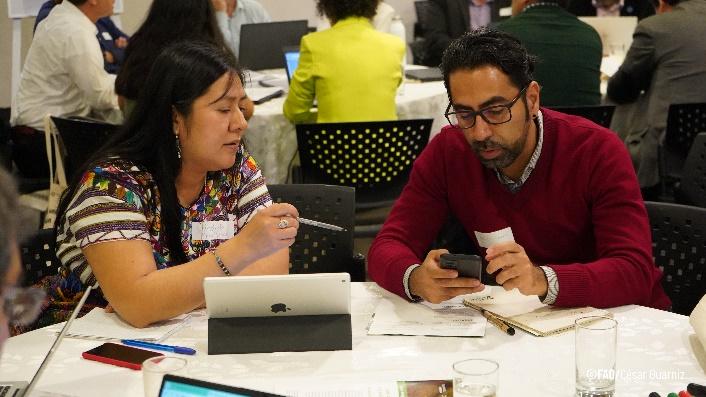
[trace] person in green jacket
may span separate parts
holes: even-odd
[[[509,33],[519,39],[531,54],[538,58],[535,77],[542,87],[542,103],[546,106],[574,106],[597,105],[601,102],[600,83],[600,68],[602,57],[602,41],[596,30],[567,11],[555,0],[544,1],[534,0],[512,0],[512,11],[513,17],[498,24],[497,29]]]

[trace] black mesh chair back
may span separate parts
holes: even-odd
[[[119,126],[98,121],[80,118],[64,118],[51,116],[52,120],[56,127],[67,154],[66,163],[66,167],[67,177],[71,177],[71,174],[87,161],[89,157],[103,145],[112,134],[116,132]]]
[[[429,9],[432,5],[430,0],[418,0],[414,2],[415,13],[417,21],[414,26],[414,37],[421,37],[425,34],[427,26],[427,20],[430,14]]]
[[[593,106],[578,106],[556,107],[550,107],[550,109],[567,114],[583,117],[593,122],[606,128],[609,128],[615,108],[615,105],[597,105]]]
[[[652,202],[646,202],[652,233],[654,261],[664,274],[662,281],[663,288],[672,301],[672,311],[687,316],[706,293],[706,282],[704,278],[706,271],[706,209],[670,203]]]
[[[673,104],[669,107],[664,141],[659,150],[659,169],[662,197],[667,201],[673,201],[675,196],[679,194],[679,186],[684,170],[684,163],[695,137],[699,132],[706,131],[706,103],[688,103],[684,104]]]
[[[353,238],[355,207],[355,190],[349,187],[324,185],[283,184],[281,185],[267,185],[274,203],[286,202],[293,205],[298,209],[300,217],[344,227],[345,231],[337,231],[301,224],[295,242],[290,248],[290,273],[306,273],[349,272],[353,281],[365,281],[364,259],[353,255]]]
[[[355,187],[356,191],[356,208],[378,208],[393,202],[397,197],[406,183],[413,163],[428,142],[433,119],[416,119],[379,122],[325,123],[317,124],[300,124],[296,126],[299,155],[303,182]]]
[[[697,134],[706,130],[706,103],[690,103],[686,104],[672,104],[669,108],[667,120],[667,126],[664,145],[669,152],[674,153],[685,159]]]
[[[45,277],[51,275],[58,274],[62,264],[56,256],[56,243],[53,229],[42,229],[20,246],[21,254],[21,258],[24,270],[23,286],[29,286],[35,284]]]
[[[680,202],[690,205],[706,208],[706,132],[702,132],[697,135],[694,140],[684,165],[683,173],[677,196]]]

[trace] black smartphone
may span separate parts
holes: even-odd
[[[453,254],[448,253],[440,255],[440,267],[447,269],[456,269],[461,277],[475,278],[482,282],[482,259],[477,255]]]
[[[114,343],[105,343],[97,347],[82,353],[83,358],[132,369],[136,370],[140,370],[144,361],[149,358],[159,356],[163,356],[163,354],[152,351]]]

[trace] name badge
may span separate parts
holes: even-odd
[[[204,222],[192,222],[192,240],[227,240],[234,236],[235,232],[235,228],[232,221],[208,221]]]
[[[104,40],[112,40],[112,36],[107,32],[103,32],[101,33]]]
[[[476,237],[480,246],[484,248],[487,248],[493,245],[506,242],[515,241],[514,236],[510,227],[503,229],[489,233],[485,233],[474,231]]]

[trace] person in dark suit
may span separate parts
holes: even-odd
[[[425,10],[425,15],[420,15],[419,18],[423,25],[425,44],[424,64],[430,66],[439,66],[443,52],[451,41],[459,37],[464,33],[470,30],[485,26],[500,20],[499,12],[501,8],[510,6],[510,0],[431,0]]]
[[[660,0],[660,9],[672,8],[671,12],[664,12],[639,22],[635,30],[632,44],[622,65],[608,82],[607,93],[608,99],[618,104],[611,123],[611,128],[623,138],[631,154],[637,170],[637,176],[646,198],[653,198],[659,184],[658,159],[658,149],[663,139],[666,128],[669,105],[676,103],[687,103],[706,102],[706,43],[703,39],[706,34],[706,0],[668,1]]]
[[[512,0],[512,9],[513,17],[498,24],[497,29],[509,33],[519,39],[531,54],[540,59],[536,67],[535,78],[542,87],[542,103],[547,106],[575,106],[596,105],[600,103],[600,68],[602,57],[602,45],[600,36],[595,29],[568,12],[555,0]]]
[[[636,16],[639,20],[655,14],[655,9],[649,0],[569,0],[567,7],[568,11],[577,16]]]

